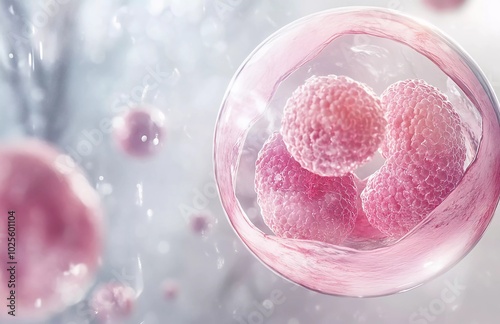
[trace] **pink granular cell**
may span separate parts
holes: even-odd
[[[457,9],[462,6],[465,2],[465,0],[423,0],[424,4],[435,10],[440,11],[452,10]]]
[[[387,121],[386,138],[382,147],[382,153],[386,158],[395,153],[405,152],[411,154],[417,154],[428,158],[439,159],[442,155],[445,159],[442,163],[453,163],[463,165],[465,153],[464,139],[462,135],[462,124],[458,115],[445,95],[436,88],[422,80],[405,80],[393,84],[382,94],[381,99]],[[448,162],[449,157],[453,160]]]
[[[117,320],[122,320],[132,314],[134,307],[136,298],[134,289],[126,285],[120,284],[122,283],[112,282],[101,286],[94,292],[89,303],[91,308],[95,313],[96,317],[100,323],[117,323]]]
[[[314,76],[308,79],[305,84],[296,89],[286,103],[282,120],[281,133],[286,146],[291,154],[300,164],[304,168],[321,176],[342,176],[354,170],[373,156],[383,140],[386,122],[384,118],[379,99],[369,87],[344,76],[327,75],[329,76]]]
[[[136,107],[113,119],[113,133],[116,144],[126,153],[134,157],[143,158],[149,157],[157,153],[162,148],[164,137],[164,122],[165,118],[162,112],[155,108],[145,107]]]
[[[402,236],[412,229],[446,198],[457,185],[463,176],[466,151],[460,118],[447,98],[436,88],[420,80],[406,80],[394,84],[387,89],[382,96],[382,103],[386,110],[386,117],[388,122],[385,152],[387,159],[383,167],[370,177],[365,189],[361,195],[364,210],[370,223],[384,233],[394,237]]]
[[[353,229],[357,213],[356,199],[357,193],[353,175],[349,174],[341,177],[323,177],[315,174],[301,167],[288,152],[280,134],[275,132],[268,140],[260,151],[256,163],[255,186],[257,194],[257,199],[265,223],[278,237],[313,240],[336,244],[341,243]]]
[[[2,147],[0,151],[0,209],[3,214],[0,238],[0,246],[6,249],[0,256],[0,261],[3,266],[16,268],[13,272],[0,271],[0,299],[5,302],[12,296],[11,290],[15,292],[16,318],[28,317],[42,319],[78,301],[85,293],[95,274],[101,254],[102,232],[102,217],[98,195],[77,168],[62,167],[64,163],[70,159],[44,142],[33,140],[29,140]],[[7,225],[8,211],[13,211],[14,219],[10,219]],[[8,241],[12,244],[11,254],[7,253]],[[7,315],[7,309],[0,316]],[[7,285],[10,280],[12,285]]]

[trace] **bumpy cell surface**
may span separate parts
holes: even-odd
[[[392,85],[382,94],[382,105],[386,110],[387,134],[383,152],[387,159],[383,167],[371,176],[361,196],[364,210],[370,223],[382,232],[391,236],[402,236],[412,229],[446,198],[459,182],[463,175],[466,151],[460,118],[447,98],[436,88],[421,80],[405,80]]]
[[[326,176],[342,176],[352,171],[372,157],[378,148],[384,137],[385,121],[379,100],[373,91],[367,86],[344,76],[327,75],[329,76],[313,76],[293,92],[292,97],[287,101],[282,122],[281,133],[286,146],[293,157],[306,169],[319,175]]]
[[[82,297],[91,281],[99,262],[102,238],[101,228],[102,222],[98,196],[79,171],[67,168],[59,168],[68,158],[43,142],[33,140],[18,143],[14,146],[0,148],[0,208],[6,215],[9,210],[14,214],[8,228],[2,225],[3,232],[0,236],[0,245],[7,249],[7,238],[14,248],[11,254],[1,253],[0,260],[4,266],[9,262],[17,262],[6,267],[15,267],[14,272],[0,271],[0,278],[4,284],[0,285],[0,297],[4,302],[11,294],[11,290],[15,291],[16,304],[18,310],[17,317],[31,317],[42,318],[64,308]],[[14,286],[8,287],[7,283],[12,275]],[[4,223],[7,225],[7,215]]]
[[[164,139],[164,116],[162,112],[154,108],[134,108],[117,117],[113,121],[113,125],[114,129],[113,133],[115,141],[120,148],[126,153],[134,157],[144,158],[155,154],[160,150]]]
[[[277,236],[288,238],[314,240],[330,243],[338,244],[344,240],[353,229],[357,214],[357,208],[356,204],[357,194],[356,185],[352,174],[340,177],[323,177],[315,174],[301,167],[288,152],[280,134],[275,132],[264,145],[259,154],[256,164],[255,186],[257,194],[257,200],[266,224]]]
[[[356,183],[358,195],[357,200],[356,199],[358,213],[353,231],[349,234],[348,238],[357,241],[361,240],[380,239],[386,236],[373,226],[369,222],[365,213],[362,207],[362,201],[360,195],[364,189],[366,185],[366,181],[362,181],[356,178]]]
[[[382,94],[381,99],[387,122],[386,137],[382,150],[384,156],[389,157],[395,153],[400,152],[422,154],[433,159],[440,159],[442,163],[448,163],[459,164],[463,167],[465,156],[464,139],[462,135],[462,126],[460,118],[445,95],[436,88],[422,80],[405,80],[393,84]],[[452,161],[447,161],[440,156],[453,157]]]

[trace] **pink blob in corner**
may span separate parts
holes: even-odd
[[[429,7],[435,10],[440,11],[454,10],[460,8],[467,1],[465,0],[423,0],[423,3]]]
[[[95,313],[97,318],[100,323],[117,323],[117,320],[122,320],[128,317],[132,314],[134,307],[136,298],[134,289],[128,286],[117,283],[109,283],[100,287],[94,292],[90,301],[90,306]]]
[[[7,211],[14,211],[15,219],[9,225],[9,235],[6,231],[0,235],[0,246],[7,247],[7,237],[15,239],[15,253],[10,256],[5,253],[0,254],[0,261],[4,266],[9,261],[15,261],[15,289],[9,289],[6,284],[0,286],[0,299],[6,301],[11,294],[10,290],[15,290],[17,309],[16,318],[28,317],[42,319],[79,301],[92,281],[100,258],[102,238],[102,217],[98,195],[87,182],[79,170],[66,164],[70,159],[43,142],[31,140],[0,148],[0,208],[7,224]],[[0,271],[1,282],[8,283],[11,274],[6,271]],[[0,316],[6,315],[6,310]]]
[[[162,147],[165,134],[164,126],[165,118],[162,112],[155,108],[143,108],[136,107],[113,119],[113,133],[115,141],[119,148],[126,153],[131,156],[139,158],[144,158],[149,157],[157,153]]]
[[[356,203],[357,193],[353,175],[349,174],[342,177],[322,177],[303,168],[293,158],[287,150],[280,134],[275,132],[264,145],[259,154],[256,165],[255,185],[258,203],[261,209],[264,221],[269,228],[279,237],[321,241],[336,244],[342,242],[353,229],[357,213]]]
[[[281,133],[288,150],[297,162],[304,168],[316,174],[323,176],[342,176],[354,170],[372,157],[377,150],[383,140],[386,122],[380,105],[380,101],[374,92],[367,86],[344,76],[330,75],[326,76],[314,76],[308,79],[303,85],[296,89],[286,103],[282,122]]]

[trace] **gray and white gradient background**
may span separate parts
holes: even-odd
[[[212,151],[212,138],[217,114],[227,85],[241,62],[261,41],[284,25],[313,12],[342,6],[365,5],[396,9],[428,20],[456,40],[477,61],[500,96],[500,24],[498,17],[500,1],[471,0],[458,12],[440,14],[430,11],[418,1],[402,0],[319,0],[311,1],[289,0],[72,0],[20,2],[26,9],[25,16],[16,20],[19,29],[6,20],[8,5],[3,8],[0,38],[0,95],[3,100],[0,109],[0,138],[4,141],[24,135],[25,125],[33,125],[32,134],[47,138],[73,157],[85,170],[89,180],[100,193],[106,213],[106,243],[102,266],[95,284],[113,281],[124,282],[139,292],[134,314],[120,323],[162,324],[167,323],[274,323],[278,324],[413,323],[494,324],[500,321],[499,293],[500,289],[500,216],[496,217],[475,249],[449,272],[409,292],[386,297],[363,299],[333,297],[312,292],[291,283],[271,272],[246,249],[230,227],[214,189]],[[125,105],[135,103],[153,104],[165,113],[167,121],[167,138],[162,152],[149,161],[139,161],[123,155],[113,145],[108,123]],[[94,317],[85,301],[42,323],[95,323]],[[21,58],[21,85],[15,85],[4,66],[8,65],[9,43]],[[194,211],[210,215],[210,230],[203,235],[196,235],[189,228],[189,217]],[[163,298],[161,284],[166,279],[176,281],[179,286],[178,298],[169,302]],[[34,59],[41,51],[44,55],[40,61]],[[24,101],[19,99],[22,87]]]

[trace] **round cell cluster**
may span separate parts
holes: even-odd
[[[0,255],[2,264],[16,269],[0,272],[0,280],[6,284],[0,286],[0,298],[7,302],[15,290],[15,302],[20,312],[16,313],[16,317],[24,317],[43,318],[76,302],[82,297],[93,278],[100,259],[102,238],[102,218],[98,195],[76,168],[64,168],[62,164],[70,159],[43,142],[31,140],[0,148],[0,209],[5,214],[9,213],[8,224],[6,215],[0,238],[0,245],[7,249],[8,243],[13,248]],[[18,262],[8,266],[8,262]],[[8,286],[9,279],[13,285]]]
[[[305,84],[296,89],[286,104],[282,121],[281,134],[288,150],[294,158],[304,168],[321,176],[342,176],[354,170],[373,156],[384,138],[386,122],[384,118],[379,99],[369,87],[344,76],[327,75],[329,76],[314,76],[308,79]]]
[[[460,118],[454,110],[453,106],[439,90],[421,80],[407,80],[393,84],[382,94],[382,104],[386,111],[387,127],[387,135],[382,152],[387,159],[383,167],[370,177],[364,190],[361,195],[364,210],[370,223],[386,235],[398,237],[408,233],[449,195],[463,177],[466,151]]]
[[[100,323],[115,323],[131,315],[133,311],[135,303],[135,291],[131,287],[118,283],[108,283],[98,288],[93,294],[89,304],[91,308],[95,313],[96,317]]]
[[[260,152],[256,163],[255,186],[257,194],[257,199],[266,225],[278,236],[286,238],[313,240],[336,244],[341,243],[353,229],[357,214],[357,191],[354,176],[350,174],[340,177],[323,177],[304,169],[289,153],[280,134],[275,132],[266,142]]]
[[[164,138],[164,122],[165,118],[162,112],[153,108],[141,108],[137,107],[127,111],[113,120],[113,133],[115,141],[119,148],[125,153],[134,157],[143,158],[151,156],[157,153],[161,148]]]

